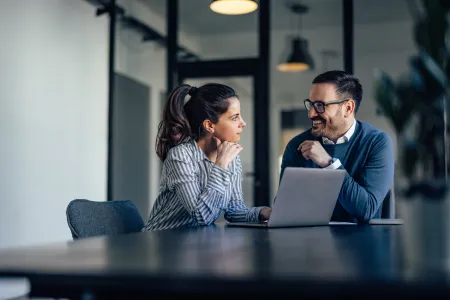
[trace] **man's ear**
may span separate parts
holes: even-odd
[[[356,106],[355,100],[351,99],[350,100],[345,102],[344,105],[344,112],[345,112],[344,116],[347,117],[351,115],[354,113]]]
[[[204,120],[203,122],[203,126],[205,130],[209,133],[214,133],[214,124],[209,120]]]

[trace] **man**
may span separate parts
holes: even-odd
[[[355,114],[358,110],[362,100],[363,91],[358,79],[352,75],[341,71],[329,71],[317,76],[313,81],[309,96],[304,102],[308,115],[312,122],[312,128],[293,138],[288,144],[284,152],[281,169],[281,178],[286,167],[328,168],[333,169],[344,169],[347,171],[331,221],[367,222],[372,219],[380,217],[382,203],[388,192],[393,181],[394,171],[394,163],[392,141],[387,134],[366,123],[355,119]],[[322,187],[326,190],[326,181]]]

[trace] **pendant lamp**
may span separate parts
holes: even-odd
[[[300,36],[298,28],[296,35],[292,39],[290,45],[291,48],[289,53],[277,67],[278,70],[284,72],[299,72],[314,69],[314,63],[313,59],[308,50],[308,41]],[[298,4],[294,4],[289,7],[292,12],[299,15],[308,12],[308,7]]]
[[[239,15],[246,14],[250,13],[254,11],[258,8],[258,4],[253,0],[213,0],[210,5],[211,10],[215,12],[220,14],[231,15]]]

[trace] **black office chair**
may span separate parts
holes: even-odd
[[[397,219],[396,216],[396,211],[394,190],[392,186],[382,203],[381,212],[381,217],[378,219],[373,219],[369,221],[369,224],[374,225],[401,225],[404,223],[402,219]]]
[[[75,199],[70,202],[66,210],[67,222],[72,234],[73,239],[95,236],[126,234],[141,231],[144,226],[144,222],[135,204],[128,200],[120,200],[99,202],[83,199]]]
[[[384,219],[395,219],[396,215],[395,208],[395,199],[393,189],[391,188],[388,192],[384,200],[382,205],[381,218]]]

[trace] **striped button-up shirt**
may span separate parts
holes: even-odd
[[[250,208],[246,207],[243,201],[242,184],[242,165],[238,155],[226,169],[213,164],[193,139],[169,150],[167,157],[164,161],[158,196],[153,206],[147,223],[143,231],[170,229],[179,227],[209,225],[215,222],[224,210],[226,220],[232,222],[249,222],[254,223],[259,222],[259,213],[263,207],[256,207]]]

